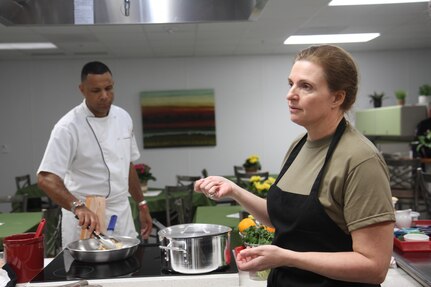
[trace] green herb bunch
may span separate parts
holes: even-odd
[[[262,225],[258,225],[254,226],[251,226],[246,229],[243,233],[244,237],[243,236],[243,241],[245,244],[256,245],[260,245],[271,244],[273,240],[274,236],[274,232],[268,231],[268,227],[266,227]]]

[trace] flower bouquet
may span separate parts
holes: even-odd
[[[273,183],[275,182],[275,178],[274,177],[270,177],[266,180],[260,176],[251,176],[249,180],[249,185],[248,190],[252,192],[258,196],[264,198],[266,198],[268,191]]]
[[[143,192],[147,191],[149,189],[148,188],[147,184],[149,180],[156,180],[156,179],[152,174],[150,171],[151,169],[151,167],[143,163],[139,164],[135,164],[134,166],[137,173],[139,179],[141,183],[141,188]]]
[[[255,155],[250,155],[246,160],[243,165],[244,169],[248,172],[253,172],[257,171],[261,169],[261,166],[259,156]]]

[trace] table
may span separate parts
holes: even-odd
[[[3,251],[3,239],[10,235],[29,232],[31,231],[35,231],[42,217],[43,213],[41,212],[27,212],[23,213],[0,213],[0,222],[3,223],[0,227],[0,246]]]
[[[156,191],[162,191],[156,196],[147,196],[144,192],[144,196],[151,214],[154,217],[160,221],[165,224],[166,201],[166,197],[163,188],[149,188],[149,192]],[[201,193],[193,192],[193,207],[206,206],[215,206],[216,202],[208,198]],[[139,210],[138,205],[130,196],[129,201],[132,211],[132,215],[134,219],[136,230],[140,230],[139,214]],[[187,193],[178,192],[178,197],[187,197]]]
[[[144,193],[145,200],[146,200],[149,208],[151,212],[155,212],[166,211],[166,196],[164,192],[164,188],[149,188],[149,192],[157,190],[162,191],[156,196],[148,196]],[[194,192],[193,195],[193,206],[211,206],[216,204],[217,203],[208,198],[204,195],[201,193]],[[187,193],[178,192],[178,196],[181,197],[186,197]]]
[[[144,196],[152,216],[165,224],[166,198],[163,188],[148,188],[149,192],[148,195],[155,191],[161,191],[155,196],[148,196]],[[17,191],[17,194],[26,194],[29,199],[40,199],[48,196],[35,184],[33,184]],[[198,206],[215,205],[216,203],[205,196],[201,193],[195,193],[193,195],[193,206]],[[136,230],[139,234],[140,229],[139,210],[137,203],[129,196],[129,201]],[[55,212],[51,212],[51,216],[49,220],[49,227],[47,224],[46,229],[47,229],[51,226],[57,226],[58,216]],[[178,197],[187,197],[187,193],[178,193]],[[55,246],[50,246],[45,249],[48,250],[56,250]],[[49,228],[48,236],[52,234],[56,231]],[[47,211],[55,211],[55,208],[48,208]],[[41,209],[41,205],[39,208],[35,210],[40,211]],[[48,253],[50,254],[55,253],[55,251]]]
[[[237,226],[240,220],[239,212],[244,209],[240,206],[233,206],[217,205],[215,206],[201,206],[197,207],[194,220],[195,223],[199,223],[218,224],[227,226],[232,228],[231,237],[231,248],[242,245],[242,241],[239,235],[239,232]]]
[[[165,211],[165,196],[164,191],[163,193],[164,188],[149,188],[148,190],[151,192],[158,191],[162,191],[156,196],[146,196],[145,198],[147,202],[149,208],[151,212],[156,212]],[[32,198],[40,198],[47,197],[45,193],[36,185],[38,184],[33,184],[29,186],[21,189],[16,192],[17,195],[27,194],[27,198],[31,199]],[[200,193],[194,193],[193,198],[193,205],[196,206],[211,205],[215,205],[215,202],[209,199]],[[130,201],[133,207],[134,200],[130,198]],[[182,196],[181,194],[178,195]]]

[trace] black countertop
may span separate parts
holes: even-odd
[[[399,267],[416,280],[423,286],[431,286],[431,252],[403,252],[394,247],[393,255]]]
[[[149,244],[145,245],[140,245],[135,253],[130,257],[124,260],[104,263],[90,263],[75,261],[67,249],[63,251],[57,256],[36,276],[32,279],[30,283],[34,283],[92,279],[107,279],[118,278],[141,277],[178,276],[193,276],[193,274],[182,274],[167,270],[166,262],[161,259],[162,253],[157,244]],[[216,274],[239,273],[234,260],[231,260],[230,265],[225,268],[213,271],[206,274]]]

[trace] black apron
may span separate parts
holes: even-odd
[[[350,235],[343,232],[331,218],[326,213],[318,198],[319,194],[319,190],[325,169],[338,143],[346,128],[346,122],[344,117],[340,122],[332,139],[323,165],[313,185],[309,195],[304,195],[286,192],[277,187],[278,182],[295,159],[302,147],[306,141],[307,135],[304,136],[292,151],[275,182],[271,187],[268,193],[267,200],[267,207],[270,219],[276,230],[274,239],[272,244],[283,248],[301,252],[333,252],[352,251],[352,239]],[[375,285],[349,282],[334,280],[312,272],[290,267],[277,267],[272,270],[268,279],[268,287],[284,287],[291,286],[295,287],[316,286],[381,286]]]

